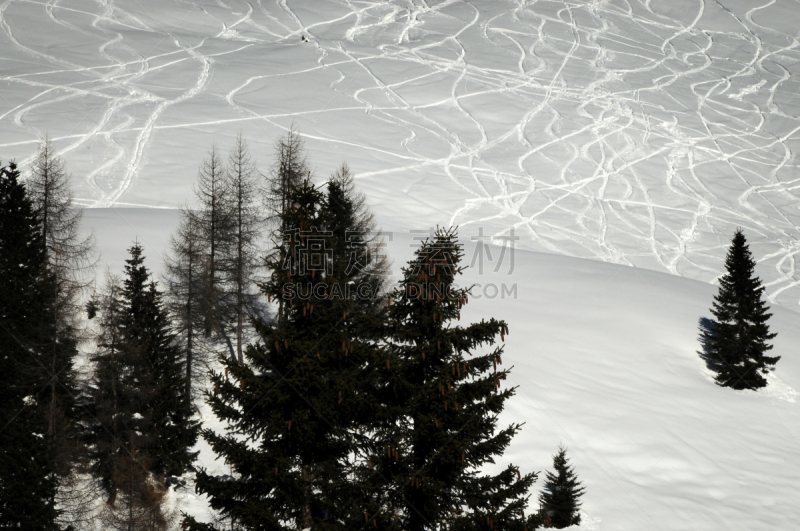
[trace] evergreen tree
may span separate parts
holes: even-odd
[[[374,216],[366,204],[366,197],[356,190],[354,180],[347,164],[343,164],[328,180],[324,206],[325,212],[325,228],[332,235],[331,266],[334,277],[344,283],[351,282],[361,290],[355,299],[366,309],[386,306],[383,294],[389,268],[388,259],[383,252],[383,240],[374,220]]]
[[[261,322],[254,324],[263,341],[246,349],[244,365],[226,359],[224,373],[213,373],[214,393],[207,399],[215,414],[228,424],[227,436],[205,429],[202,435],[231,468],[233,476],[212,476],[201,470],[197,476],[197,491],[209,495],[211,506],[245,529],[353,529],[360,525],[352,521],[353,507],[358,507],[359,489],[354,488],[351,476],[354,458],[364,443],[364,427],[373,414],[373,402],[367,391],[375,380],[376,346],[362,339],[363,330],[376,326],[379,314],[363,312],[348,290],[350,284],[335,276],[332,231],[321,230],[327,219],[323,193],[307,181],[290,190],[287,213],[280,224],[287,230],[265,262],[272,276],[261,288],[270,300],[283,300],[285,311],[282,322],[272,324]],[[207,525],[186,519],[190,529],[212,529]]]
[[[539,498],[543,513],[548,516],[551,527],[562,528],[574,525],[579,525],[581,520],[579,512],[580,505],[579,498],[584,494],[585,490],[577,479],[574,471],[574,467],[570,467],[568,460],[565,455],[566,449],[559,446],[559,452],[553,458],[555,473],[546,472],[546,480],[543,491]]]
[[[702,340],[706,354],[717,374],[715,379],[719,385],[740,389],[756,389],[768,385],[764,377],[781,357],[766,357],[765,353],[774,347],[767,342],[778,335],[770,332],[767,322],[771,315],[762,297],[764,289],[759,278],[754,276],[755,263],[742,230],[737,230],[734,236],[725,261],[726,273],[720,280],[720,289],[714,300],[711,312],[715,318],[709,330],[703,332]]]
[[[97,351],[92,359],[94,364],[92,378],[87,390],[87,406],[84,411],[87,428],[86,440],[89,446],[92,473],[100,482],[106,492],[110,493],[109,502],[113,504],[116,498],[116,490],[113,479],[116,462],[126,451],[124,435],[129,432],[135,432],[145,426],[132,425],[133,413],[124,407],[131,402],[126,398],[130,388],[124,378],[129,363],[121,325],[124,308],[121,296],[121,281],[109,275],[106,282],[106,289],[92,304],[90,318],[99,318],[99,333],[97,339]]]
[[[25,188],[19,181],[19,173],[14,163],[0,166],[0,276],[4,279],[0,283],[0,528],[34,530],[55,530],[58,513],[54,501],[57,483],[53,468],[52,450],[46,438],[47,429],[46,410],[48,385],[52,376],[47,369],[49,365],[43,347],[50,345],[53,328],[49,316],[55,302],[52,297],[53,278],[46,270],[46,248],[40,221],[34,210]]]
[[[184,364],[169,328],[169,317],[163,307],[160,293],[143,263],[142,248],[137,244],[130,249],[131,257],[126,261],[125,276],[122,287],[111,286],[105,301],[99,353],[95,357],[95,380],[90,392],[93,406],[92,417],[98,421],[93,425],[91,439],[95,473],[110,494],[110,503],[114,502],[120,484],[116,481],[120,467],[129,465],[133,452],[140,452],[142,456],[135,461],[160,478],[178,476],[190,469],[196,454],[189,451],[197,439],[199,424],[192,419],[192,408],[184,396],[185,384]]]
[[[514,388],[500,388],[509,371],[499,369],[503,349],[494,342],[499,334],[502,340],[508,331],[506,323],[492,318],[463,327],[453,323],[460,318],[460,309],[468,301],[469,289],[458,288],[454,282],[464,267],[459,265],[463,253],[454,230],[438,229],[432,238],[424,242],[403,271],[403,280],[390,296],[389,350],[381,367],[383,385],[378,396],[384,421],[377,431],[376,447],[362,471],[375,495],[365,517],[380,528],[394,526],[402,530],[419,531],[443,528],[466,530],[535,528],[535,516],[524,517],[530,487],[537,478],[533,473],[522,475],[516,466],[510,465],[497,475],[481,472],[481,468],[503,453],[520,426],[516,424],[497,431],[497,419],[506,402],[514,393]],[[482,355],[474,351],[483,346],[489,347]]]
[[[146,394],[143,405],[152,422],[152,442],[143,449],[151,461],[151,469],[160,476],[176,477],[193,468],[192,464],[198,453],[189,451],[196,443],[199,433],[199,422],[192,419],[194,412],[185,397],[185,363],[174,341],[169,316],[163,307],[162,294],[150,278],[148,271],[146,287],[142,292],[141,307],[137,308],[131,297],[131,313],[124,315],[130,320],[125,324],[128,341],[134,338],[138,379],[146,384],[143,388]],[[124,293],[128,293],[133,289],[140,290],[143,286],[138,283],[139,278],[132,275],[126,282]],[[136,246],[132,251],[132,260],[143,260],[140,247]]]

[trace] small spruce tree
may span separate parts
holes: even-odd
[[[142,248],[137,244],[130,249],[131,256],[126,262],[123,287],[111,286],[102,317],[99,351],[95,358],[95,378],[90,390],[91,416],[90,441],[94,472],[110,495],[109,501],[113,503],[120,485],[116,480],[120,468],[135,449],[143,456],[135,461],[147,463],[147,469],[160,478],[179,476],[190,469],[197,454],[189,451],[197,439],[200,424],[192,418],[193,411],[185,396],[185,371],[180,349],[176,346],[170,328],[169,316],[161,303],[162,297],[143,262]]]
[[[574,470],[569,464],[566,454],[566,449],[560,446],[557,454],[553,456],[553,461],[555,473],[547,471],[544,489],[539,498],[543,513],[548,516],[551,527],[562,528],[574,525],[579,525],[581,521],[579,510],[581,504],[578,499],[584,494],[585,490],[577,479]]]
[[[767,322],[771,315],[762,297],[764,289],[759,278],[754,276],[755,263],[742,230],[738,229],[734,236],[725,261],[726,274],[721,277],[719,292],[715,297],[711,311],[714,317],[708,330],[704,330],[701,337],[706,355],[717,374],[715,378],[719,385],[739,389],[756,389],[768,385],[764,377],[780,358],[764,355],[774,347],[767,342],[778,335],[770,332]]]

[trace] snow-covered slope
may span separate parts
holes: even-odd
[[[773,352],[782,356],[765,392],[740,392],[718,387],[698,354],[698,319],[709,316],[709,301],[717,289],[706,284],[649,271],[558,256],[519,252],[520,269],[513,280],[518,283],[519,300],[470,300],[472,318],[488,314],[509,319],[511,332],[507,339],[507,362],[516,366],[508,383],[520,386],[505,418],[528,422],[507,457],[534,470],[553,469],[544,456],[555,453],[556,441],[564,443],[588,489],[584,509],[585,527],[612,530],[674,530],[793,529],[800,514],[797,492],[800,475],[800,416],[796,389],[800,389],[800,361],[795,353],[800,340],[797,313],[775,307],[771,325],[778,334]]]
[[[699,318],[706,317],[716,286],[659,272],[519,249],[500,260],[500,249],[483,250],[483,269],[478,267],[481,251],[464,232],[465,263],[475,263],[463,276],[463,285],[475,285],[470,301],[462,313],[462,323],[493,317],[510,322],[503,363],[515,367],[505,384],[519,387],[504,414],[504,422],[526,422],[504,458],[531,472],[552,469],[551,456],[562,442],[587,489],[582,527],[614,531],[710,529],[790,530],[800,518],[797,490],[800,476],[800,358],[796,352],[800,339],[797,313],[781,307],[773,307],[772,330],[778,332],[773,353],[782,356],[765,390],[739,392],[716,386],[698,351]],[[173,210],[133,209],[94,209],[87,212],[87,221],[100,231],[98,235],[118,269],[134,236],[146,246],[149,262],[156,266],[167,235],[178,219]],[[411,256],[421,234],[394,233],[387,249],[397,271]],[[200,464],[219,473],[229,472],[201,442]],[[189,512],[207,519],[204,499],[186,494]],[[116,216],[124,216],[125,227],[112,242],[109,227]],[[204,421],[219,430],[223,428],[207,411]]]
[[[518,236],[514,273],[469,270],[473,282],[517,285],[517,298],[472,299],[466,317],[497,316],[512,323],[505,361],[517,367],[510,383],[521,386],[505,417],[528,422],[508,456],[530,470],[547,469],[559,441],[565,444],[587,488],[585,526],[600,529],[792,529],[800,518],[800,417],[795,390],[800,389],[798,310],[800,279],[794,265],[799,248],[800,110],[798,99],[800,3],[796,0],[713,0],[473,1],[231,0],[114,2],[103,0],[0,1],[0,157],[26,163],[47,131],[75,176],[74,187],[109,267],[118,271],[133,238],[143,242],[150,266],[157,269],[180,206],[189,200],[197,166],[213,141],[225,151],[240,130],[266,172],[275,139],[293,125],[303,135],[319,178],[347,160],[385,228],[395,234],[389,253],[399,267],[411,251],[409,230],[457,223],[466,242],[478,234]],[[706,314],[730,239],[736,226],[744,227],[774,307],[775,354],[783,356],[765,392],[736,392],[716,387],[697,354],[697,320]]]

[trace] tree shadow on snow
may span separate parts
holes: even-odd
[[[716,373],[719,366],[718,362],[713,359],[710,351],[709,338],[716,338],[715,322],[706,317],[700,317],[698,322],[699,332],[698,338],[701,346],[701,350],[697,352],[701,359],[705,362],[708,369]]]

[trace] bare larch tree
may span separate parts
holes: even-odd
[[[259,173],[249,153],[247,144],[240,132],[228,160],[228,171],[229,211],[228,216],[230,241],[225,265],[227,281],[232,299],[236,330],[236,354],[239,364],[243,363],[243,330],[244,318],[249,306],[249,300],[253,298],[248,292],[253,282],[258,263],[259,251],[257,243],[262,223],[258,203],[258,181]]]

